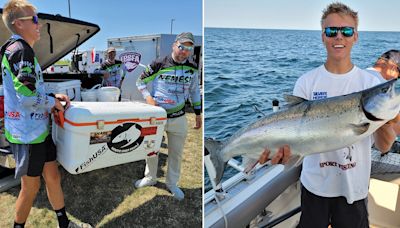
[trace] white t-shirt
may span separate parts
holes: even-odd
[[[303,167],[300,178],[301,182],[306,189],[316,195],[324,197],[333,197],[344,196],[349,204],[367,197],[371,165],[371,153],[372,137],[368,137],[346,148],[330,152],[310,155],[305,157],[303,163]],[[379,84],[379,80],[375,77],[363,70],[355,66],[351,71],[345,74],[334,74],[327,71],[324,65],[319,67],[302,75],[297,81],[294,88],[293,95],[301,97],[308,100],[314,100],[343,95],[363,90]]]

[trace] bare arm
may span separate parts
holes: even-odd
[[[378,129],[376,131],[373,135],[374,137],[375,143],[375,147],[383,153],[385,153],[389,151],[397,136],[396,131],[396,127],[398,127],[400,118],[400,115],[397,115],[396,118],[388,122]]]
[[[157,106],[157,104],[155,100],[154,100],[150,95],[146,97],[146,103],[152,105]]]

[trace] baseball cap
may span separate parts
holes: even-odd
[[[176,41],[180,42],[181,43],[189,42],[193,44],[194,44],[194,37],[192,33],[188,32],[184,32],[178,35],[177,36],[175,40]]]
[[[116,49],[114,47],[110,47],[107,49],[107,53],[112,52],[116,52]]]
[[[400,51],[398,50],[393,50],[395,49],[391,50],[390,50],[382,54],[380,58],[387,60],[391,62],[392,62],[397,65],[398,68],[400,68]]]

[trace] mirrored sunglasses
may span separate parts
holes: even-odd
[[[31,21],[35,24],[38,24],[39,23],[39,19],[37,15],[33,15],[35,16],[29,16],[17,18],[17,19],[22,20],[33,20]]]
[[[346,37],[350,37],[354,35],[354,28],[352,27],[326,27],[324,30],[325,35],[328,37],[337,37],[339,30],[343,36]]]
[[[179,50],[184,51],[192,51],[193,50],[193,46],[186,46],[182,44],[180,44],[177,46]]]

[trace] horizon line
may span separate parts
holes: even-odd
[[[303,31],[322,31],[319,29],[304,29],[298,28],[300,29],[294,28],[258,28],[244,27],[246,28],[240,27],[212,27],[210,26],[206,27],[205,25],[204,29],[209,29],[207,28],[216,29],[246,29],[263,30],[286,30]],[[357,30],[360,32],[400,32],[400,31],[390,30]]]

